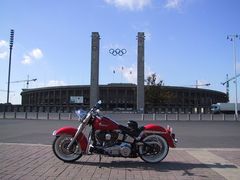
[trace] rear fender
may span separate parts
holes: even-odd
[[[59,136],[63,134],[67,134],[72,136],[73,138],[75,134],[76,134],[77,130],[76,128],[70,127],[64,127],[62,128],[61,128],[57,130],[56,129],[53,133],[54,136]],[[81,132],[77,139],[77,142],[80,144],[82,151],[86,152],[88,143],[86,136],[82,133]]]
[[[146,134],[157,134],[163,137],[166,141],[169,146],[170,147],[175,148],[176,146],[173,139],[171,135],[171,132],[164,128],[160,126],[153,124],[147,124],[149,125],[145,125],[144,128],[144,129],[141,134],[143,135]]]

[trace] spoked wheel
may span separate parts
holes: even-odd
[[[62,136],[57,136],[54,141],[52,146],[54,154],[61,160],[65,162],[71,162],[75,161],[81,157],[82,155],[82,153],[80,145],[76,142],[74,143],[70,149],[67,149],[67,148],[71,141],[72,137],[72,136],[64,134],[60,135]]]
[[[169,147],[165,139],[162,137],[158,135],[149,135],[143,139],[144,145],[139,147],[139,154],[141,158],[142,159],[146,162],[151,163],[157,163],[161,161],[167,156],[169,149]]]

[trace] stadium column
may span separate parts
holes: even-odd
[[[92,32],[92,37],[91,54],[91,69],[90,92],[90,107],[93,107],[99,99],[99,45],[100,37],[98,32]]]
[[[144,41],[145,39],[144,32],[138,32],[137,40],[138,40],[137,60],[137,111],[141,113],[144,113],[144,79]]]

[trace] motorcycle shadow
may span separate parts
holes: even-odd
[[[169,161],[163,161],[159,163],[153,164],[147,163],[138,159],[133,159],[135,160],[119,160],[121,161],[115,160],[109,161],[109,159],[106,163],[105,161],[100,162],[94,161],[78,161],[73,163],[76,164],[87,166],[97,166],[100,168],[107,168],[114,169],[116,168],[121,169],[125,169],[129,171],[142,170],[151,170],[163,172],[176,171],[184,171],[184,175],[192,176],[194,174],[190,172],[190,170],[197,169],[222,168],[221,169],[229,168],[233,168],[233,169],[237,168],[237,167],[233,165],[216,163],[214,164],[192,163],[179,162]]]

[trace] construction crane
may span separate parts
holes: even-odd
[[[226,76],[226,81],[220,84],[225,85],[226,83],[226,90],[227,98],[229,98],[229,84],[228,73]]]
[[[226,81],[221,83],[223,85],[227,84],[226,85],[226,93],[229,98],[229,82],[235,79],[240,76],[240,74],[238,74],[235,76],[229,79],[228,78],[228,73],[226,76]]]
[[[7,92],[7,90],[1,89],[0,88],[0,92]],[[16,92],[14,91],[8,91],[11,93]]]
[[[26,82],[27,87],[26,87],[28,90],[29,82],[30,82],[38,80],[36,78],[32,79],[29,79],[29,75],[28,78],[25,80],[13,81],[9,83],[17,83]]]
[[[187,86],[193,86],[197,88],[204,86],[210,86],[211,84],[210,83],[200,84],[199,83],[198,79],[197,81],[196,79],[196,84],[194,85],[184,85]]]
[[[199,88],[201,86],[210,86],[211,84],[210,83],[200,84],[199,83],[197,79],[196,83],[195,87],[196,85],[196,88]]]
[[[224,82],[220,84],[224,85],[229,82],[240,76],[240,74],[237,74],[237,75],[229,79],[227,78],[228,79]],[[227,76],[228,78],[228,75]]]

